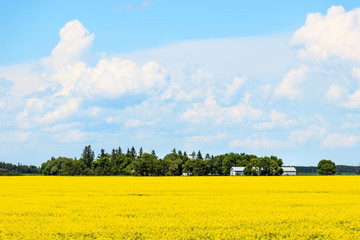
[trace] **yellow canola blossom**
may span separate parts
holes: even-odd
[[[25,176],[23,177],[0,177],[0,239],[212,239],[360,239],[360,176],[292,176],[270,177],[94,177],[65,177]]]

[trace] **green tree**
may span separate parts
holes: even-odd
[[[197,154],[197,157],[195,158],[200,159],[202,160],[203,159],[200,149]]]
[[[88,145],[87,147],[86,145],[83,151],[81,159],[84,163],[86,167],[91,168],[92,162],[94,161],[95,155],[94,156],[94,151],[92,151],[91,146],[92,145]]]
[[[170,153],[165,156],[163,162],[164,160],[164,171],[166,175],[181,175],[183,170],[183,166],[184,164],[189,158],[181,154],[174,153]]]
[[[319,162],[317,167],[320,175],[334,175],[336,172],[336,167],[335,163],[330,160],[326,160],[324,159],[320,161]]]
[[[244,171],[244,175],[257,176],[255,175],[268,176],[280,175],[283,173],[282,164],[282,160],[277,158],[277,157],[272,156],[270,157],[252,158],[245,167]]]
[[[155,150],[152,150],[151,155],[156,156]]]
[[[143,154],[143,149],[144,148],[140,147],[139,152],[139,157],[142,157],[144,153]]]

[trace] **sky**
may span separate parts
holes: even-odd
[[[84,147],[90,144],[97,155],[103,147],[107,153],[120,146],[124,151],[133,146],[138,150],[141,146],[147,153],[154,149],[159,157],[163,157],[174,148],[190,153],[194,151],[216,155],[233,152],[269,156],[274,155],[283,159],[284,165],[316,166],[321,159],[330,159],[337,164],[360,165],[360,4],[356,1],[260,1],[169,1],[165,0],[45,1],[32,1],[0,0],[0,161],[35,165],[39,166],[52,157],[80,157]]]

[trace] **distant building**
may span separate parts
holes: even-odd
[[[191,172],[184,172],[183,171],[182,176],[191,176],[194,174]]]
[[[244,168],[246,167],[232,167],[230,170],[230,175],[233,176],[240,175],[244,175]],[[296,168],[294,167],[282,167],[283,169],[283,174],[281,175],[296,175]]]
[[[230,170],[230,175],[233,176],[240,175],[244,175],[244,168],[246,167],[232,167]]]
[[[283,174],[281,175],[296,175],[296,168],[294,167],[282,167],[283,169]]]

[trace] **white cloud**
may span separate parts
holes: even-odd
[[[255,139],[248,137],[249,138],[241,139],[236,139],[230,142],[230,147],[232,148],[236,148],[243,147],[241,148],[260,149],[277,149],[281,148],[288,147],[290,146],[288,141],[280,141],[275,139],[263,138]]]
[[[81,100],[77,98],[59,99],[56,101],[50,102],[46,102],[46,100],[35,98],[32,99],[28,99],[25,109],[17,115],[17,121],[22,128],[30,128],[34,126],[45,124],[50,124],[62,121],[70,117],[78,111],[80,106]]]
[[[288,139],[292,144],[300,144],[302,145],[307,143],[310,141],[318,141],[326,134],[328,130],[326,129],[328,128],[327,124],[321,126],[314,124],[308,126],[303,130],[298,130],[292,131]]]
[[[290,42],[291,45],[302,46],[298,51],[298,58],[308,61],[320,61],[325,60],[331,57],[338,57],[344,60],[360,61],[360,7],[346,12],[342,6],[333,6],[328,9],[326,16],[319,13],[314,13],[308,14],[305,25],[296,31]]]
[[[344,88],[340,86],[336,85],[331,85],[328,90],[326,94],[326,98],[330,101],[333,102],[339,106],[350,109],[356,109],[360,108],[360,90],[356,90],[353,94],[350,93]]]
[[[149,62],[140,67],[134,62],[130,60],[122,60],[116,57],[109,59],[103,59],[99,61],[95,68],[92,69],[88,68],[88,70],[79,81],[77,87],[77,91],[88,97],[116,98],[121,96],[126,93],[139,93],[152,91],[163,88],[167,83],[168,71],[156,62]]]
[[[355,78],[360,79],[360,68],[355,68],[355,66],[352,70],[352,76]]]
[[[194,103],[191,109],[188,109],[185,113],[181,114],[183,119],[192,123],[196,124],[200,123],[204,121],[210,120],[214,121],[214,124],[217,125],[226,123],[229,124],[242,122],[246,119],[258,119],[262,114],[262,110],[256,109],[249,105],[250,94],[245,94],[244,98],[236,105],[228,107],[222,107],[218,105],[213,95],[208,95],[204,102],[200,103]]]
[[[156,122],[154,121],[141,121],[137,119],[130,119],[128,120],[124,123],[125,128],[126,127],[131,128],[136,128],[142,126],[150,126],[154,124]]]
[[[38,121],[40,122],[49,123],[56,122],[60,120],[62,120],[68,117],[78,111],[80,103],[80,99],[76,98],[70,98],[66,103],[61,105],[54,110],[54,111],[46,113],[43,117],[40,117]]]
[[[278,127],[284,128],[288,128],[293,125],[297,123],[296,122],[295,120],[289,120],[287,119],[287,115],[283,113],[281,113],[275,110],[271,110],[269,117],[270,117],[271,121],[269,122],[265,122],[259,123],[254,125],[254,128],[261,130],[268,129],[272,129]]]
[[[354,123],[348,122],[346,122],[342,124],[341,127],[343,129],[355,129],[360,127],[360,122]]]
[[[31,133],[29,132],[28,132],[16,130],[12,131],[0,132],[0,143],[5,144],[13,143],[18,144],[24,143],[29,140]]]
[[[190,74],[189,77],[190,80],[197,85],[203,84],[204,81],[208,82],[208,80],[209,80],[213,77],[211,73],[205,72],[203,69],[199,68],[195,70],[197,71]]]
[[[81,132],[79,131],[81,130],[72,130],[65,132],[61,132],[57,134],[55,134],[54,138],[58,141],[64,143],[69,143],[82,142],[86,140],[85,134]]]
[[[94,34],[90,34],[88,30],[83,26],[81,22],[77,20],[74,20],[67,23],[59,32],[60,40],[57,46],[52,50],[50,58],[44,59],[50,63],[53,68],[56,68],[76,63],[82,60],[83,55],[91,48],[94,37]]]
[[[230,84],[225,84],[226,87],[224,99],[227,101],[237,93],[248,79],[246,76],[242,76],[240,77],[234,77],[232,83]]]
[[[342,87],[337,85],[331,85],[326,93],[325,97],[329,100],[331,101],[338,102],[342,100],[344,94],[346,94],[346,90]]]
[[[326,138],[322,140],[321,145],[324,148],[332,149],[339,148],[350,148],[356,146],[357,143],[360,139],[360,137],[358,136],[352,135],[348,135],[336,133],[334,134],[329,134]]]
[[[302,64],[298,68],[289,70],[285,75],[282,80],[280,84],[275,88],[274,93],[276,97],[285,97],[291,100],[294,100],[300,97],[301,93],[301,90],[300,85],[305,79],[308,73],[309,69],[307,66]]]
[[[168,71],[162,66],[156,62],[150,61],[140,65],[130,60],[124,60],[117,57],[109,58],[102,57],[94,67],[90,67],[87,61],[94,37],[77,19],[67,23],[60,31],[60,41],[48,57],[27,65],[4,67],[0,67],[0,78],[10,79],[6,82],[14,83],[12,97],[23,109],[16,116],[18,126],[26,129],[46,124],[55,124],[70,118],[74,118],[74,114],[84,110],[80,108],[83,102],[100,98],[111,99],[117,98],[127,94],[139,94],[156,95],[167,85]],[[91,109],[96,110],[96,105]]]

